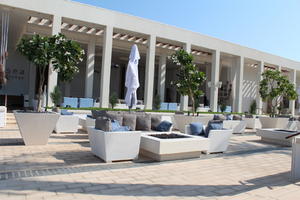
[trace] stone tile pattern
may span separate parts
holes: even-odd
[[[60,135],[52,135],[48,145],[28,147],[23,145],[17,128],[12,126],[0,131],[0,187],[0,200],[13,199],[40,199],[44,200],[49,199],[123,199],[164,199],[168,200],[175,199],[252,199],[277,199],[292,200],[300,198],[300,182],[296,183],[290,181],[291,149],[259,143],[259,138],[254,135],[234,136],[231,140],[229,152],[225,154],[203,156],[199,159],[185,160],[159,163],[146,160],[135,163],[129,162],[106,164],[91,154],[88,143],[87,135],[81,132],[75,135],[64,134]]]

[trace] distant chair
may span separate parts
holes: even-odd
[[[225,112],[230,113],[232,112],[232,107],[230,106],[226,106]]]
[[[168,110],[168,103],[162,102],[160,106],[160,110]]]
[[[76,108],[78,107],[78,98],[68,97],[64,97],[63,100],[63,107]]]
[[[177,111],[177,103],[169,103],[168,106],[168,110],[173,111]]]
[[[79,98],[79,108],[89,108],[94,107],[94,100],[91,98]]]

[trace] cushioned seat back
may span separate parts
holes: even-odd
[[[79,108],[89,108],[94,107],[94,100],[91,98],[79,98]]]
[[[64,104],[63,102],[63,107],[77,108],[78,106],[78,98],[66,97],[65,96],[63,100]]]

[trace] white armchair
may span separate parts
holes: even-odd
[[[223,123],[223,127],[226,129],[232,129],[233,131],[233,133],[237,133],[240,134],[244,133],[246,128],[247,122],[243,120],[224,120]]]
[[[232,136],[233,130],[231,129],[224,129],[222,130],[210,130],[208,138],[209,140],[209,146],[207,152],[207,153],[211,153],[224,152],[227,150],[229,143],[230,137]],[[190,125],[186,125],[185,128],[185,133],[191,135]],[[197,137],[201,137],[203,136],[199,136]],[[205,130],[205,125],[204,128]]]
[[[79,118],[78,116],[70,115],[60,115],[59,119],[58,120],[55,128],[55,132],[58,133],[76,133],[78,132]]]
[[[132,160],[138,158],[140,143],[141,135],[140,131],[116,132],[105,132],[101,130],[96,129],[93,127],[87,127],[91,149],[93,154],[107,162],[126,160]]]

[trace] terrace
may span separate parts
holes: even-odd
[[[291,151],[290,147],[284,147],[261,143],[259,137],[250,132],[240,135],[236,135],[231,138],[229,147],[227,152],[223,154],[215,154],[201,155],[200,158],[193,159],[159,162],[143,157],[136,161],[105,163],[91,153],[87,134],[81,130],[76,134],[52,134],[47,146],[24,146],[19,131],[11,113],[8,118],[8,125],[0,130],[0,145],[1,149],[0,164],[0,199],[138,199],[288,199],[299,195],[299,184],[291,181],[290,176]]]

